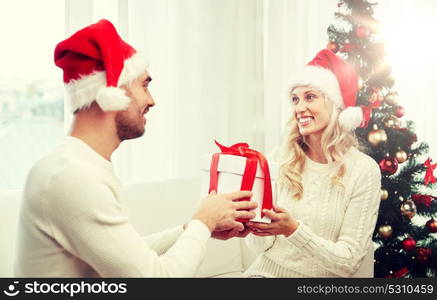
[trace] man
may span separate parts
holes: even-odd
[[[17,276],[32,277],[98,277],[192,276],[201,262],[206,250],[206,242],[210,236],[225,239],[235,236],[245,236],[248,232],[236,218],[252,218],[256,215],[250,210],[256,207],[256,203],[245,201],[233,201],[251,196],[251,192],[241,191],[225,195],[210,194],[190,221],[182,226],[143,238],[136,232],[126,218],[120,184],[114,173],[110,160],[112,154],[122,141],[143,136],[146,120],[144,116],[155,103],[148,89],[152,79],[146,70],[145,64],[133,47],[122,41],[112,24],[106,20],[102,20],[77,32],[72,36],[58,44],[55,50],[55,63],[64,71],[64,80],[75,116],[71,132],[60,147],[37,163],[30,172],[26,184],[20,216],[18,248],[15,270]]]

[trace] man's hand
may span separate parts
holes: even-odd
[[[247,201],[238,201],[238,200],[251,197],[252,193],[249,191],[239,191],[227,194],[217,194],[213,191],[205,198],[200,208],[193,218],[201,221],[209,228],[211,232],[218,231],[222,231],[234,229],[238,231],[244,231],[244,225],[235,219],[251,219],[255,217],[255,212],[249,210],[255,209],[257,206],[257,202]]]
[[[275,206],[274,211],[267,210],[263,210],[264,214],[270,218],[272,222],[270,224],[247,222],[246,225],[250,228],[252,233],[257,236],[283,235],[286,237],[290,236],[298,227],[299,223],[284,209]]]
[[[238,229],[233,229],[221,231],[216,231],[212,232],[212,237],[216,239],[223,240],[227,240],[234,237],[243,238],[247,236],[251,231],[250,232],[250,228],[246,227],[245,226],[243,231],[236,230]]]

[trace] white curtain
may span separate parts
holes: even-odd
[[[261,122],[263,109],[262,84],[262,20],[262,2],[250,0],[188,0],[184,1],[174,0],[159,1],[149,0],[130,0],[128,4],[128,41],[146,54],[150,62],[149,71],[153,79],[150,89],[156,103],[147,116],[148,120],[144,137],[123,143],[115,159],[117,169],[125,182],[135,182],[194,176],[199,174],[203,155],[209,152],[218,150],[214,143],[214,138],[226,145],[244,141],[258,149],[263,147]]]
[[[279,144],[284,125],[288,118],[290,109],[285,92],[290,73],[310,60],[316,52],[325,47],[328,41],[326,28],[335,21],[334,14],[338,9],[336,0],[167,0],[92,0],[67,0],[67,26],[69,33],[103,17],[110,19],[118,28],[123,38],[147,55],[150,62],[149,70],[153,78],[150,89],[157,105],[149,111],[145,136],[139,139],[124,142],[113,158],[116,170],[124,183],[130,183],[198,175],[203,155],[215,150],[214,138],[226,145],[246,141],[254,148],[268,153]],[[415,121],[419,140],[427,141],[431,147],[430,155],[437,161],[437,123],[433,122],[437,106],[436,96],[431,86],[437,74],[437,61],[432,54],[437,53],[436,42],[432,40],[431,34],[436,31],[434,17],[437,12],[436,1],[384,0],[377,5],[375,15],[384,26],[396,28],[396,24],[405,28],[405,49],[393,50],[393,73],[396,84],[395,89],[400,93],[400,103],[407,110],[404,118]],[[414,20],[415,35],[408,29],[406,20]],[[430,56],[425,63],[422,57],[426,54]]]

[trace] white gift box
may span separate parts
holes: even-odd
[[[246,163],[247,158],[246,157],[223,154],[219,158],[218,169],[218,178],[217,193],[230,193],[240,190]],[[264,189],[264,175],[259,162],[258,161],[257,171],[252,190],[253,195],[250,200],[259,204],[255,210],[257,216],[250,221],[255,222],[269,223],[272,221],[267,216],[261,217]],[[204,197],[208,194],[210,182],[210,170],[212,155],[207,155],[202,162],[202,172],[203,174],[201,196]],[[276,204],[277,192],[276,183],[278,172],[278,165],[274,163],[268,162],[271,180],[272,194],[272,202],[274,206]]]

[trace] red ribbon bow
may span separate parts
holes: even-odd
[[[433,173],[437,166],[437,162],[436,164],[432,164],[432,160],[433,159],[429,158],[425,161],[424,166],[427,168],[424,180],[424,184],[427,185],[430,183],[434,183],[436,182],[436,178],[435,178]]]
[[[210,180],[209,193],[212,191],[217,191],[218,181],[218,171],[217,171],[220,155],[225,154],[245,157],[247,158],[240,190],[246,190],[251,191],[255,180],[258,163],[258,161],[264,174],[264,190],[262,208],[269,210],[273,208],[272,197],[272,191],[269,167],[266,159],[263,154],[255,150],[249,148],[248,143],[238,143],[229,147],[224,146],[215,141],[216,145],[220,148],[221,152],[213,154],[210,170]],[[250,200],[249,198],[241,200]],[[262,212],[262,217],[265,215]]]
[[[361,106],[363,113],[363,120],[360,126],[362,128],[366,128],[372,116],[372,110],[376,108],[380,107],[382,102],[380,100],[376,100],[378,101],[372,102],[367,106]]]

